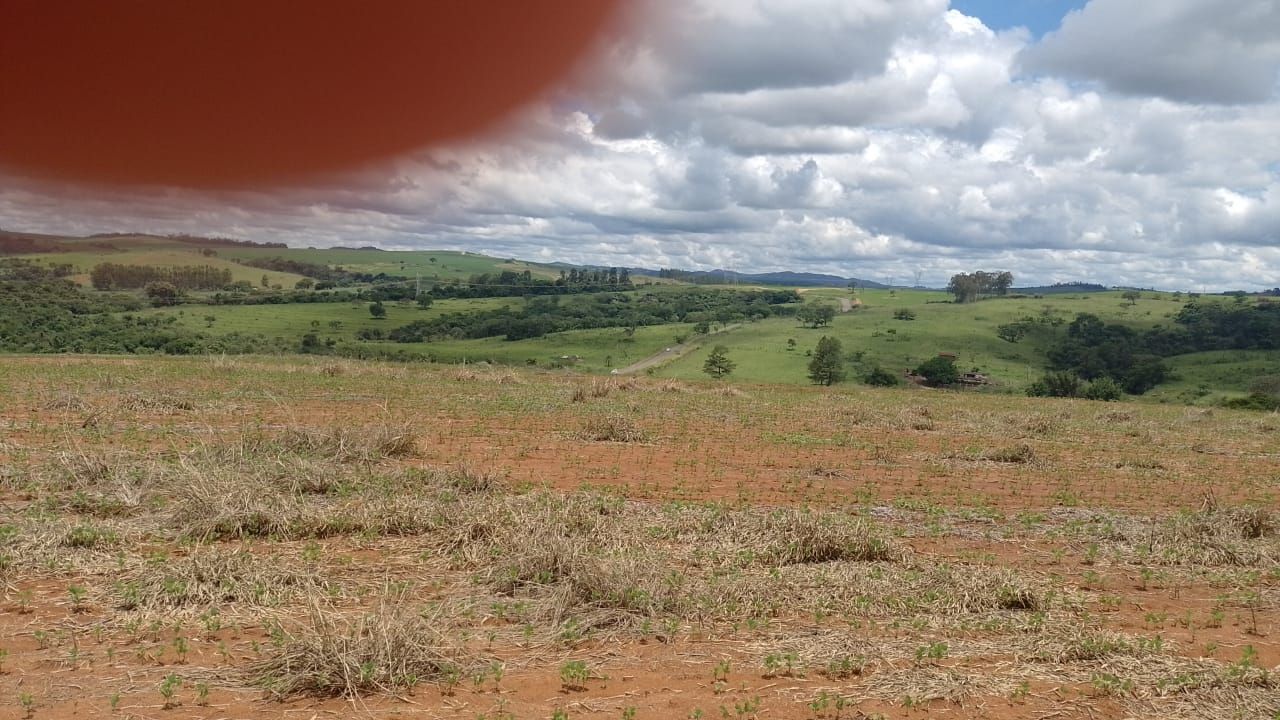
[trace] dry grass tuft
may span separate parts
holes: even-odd
[[[761,554],[771,562],[780,565],[842,561],[863,562],[900,561],[905,555],[903,549],[887,540],[867,522],[842,513],[813,511],[805,509],[784,508],[771,511],[751,530],[759,535],[755,539],[763,550]]]
[[[267,658],[252,665],[248,672],[250,681],[280,700],[301,696],[357,698],[372,693],[396,693],[426,681],[456,682],[464,673],[463,656],[446,638],[441,618],[410,606],[405,592],[382,597],[374,611],[352,619],[312,601],[308,622],[292,629],[286,629],[284,642]]]
[[[978,613],[992,611],[1023,611],[1036,612],[1048,610],[1052,606],[1053,593],[1041,584],[1033,581],[1026,575],[1007,568],[999,567],[964,568],[934,567],[930,571],[934,578],[931,584],[936,588],[942,588],[950,611],[961,613]]]
[[[187,556],[148,563],[125,573],[115,588],[118,607],[125,610],[144,609],[149,610],[212,606],[219,607],[229,603],[246,603],[254,605],[276,605],[297,591],[322,588],[323,584],[311,575],[304,575],[280,569],[276,563],[261,560],[245,550],[206,547],[195,549]]]
[[[175,483],[171,489],[170,524],[183,530],[187,537],[203,541],[260,537],[295,537],[306,533],[306,529],[316,524],[315,510],[296,496],[270,492],[259,484],[253,476],[236,472],[234,468],[228,472],[185,464],[185,482]]]
[[[183,398],[166,395],[151,395],[136,392],[123,395],[115,399],[114,409],[140,413],[156,414],[163,415],[190,411],[197,409],[195,403]]]
[[[497,385],[519,385],[523,383],[522,379],[513,371],[504,369],[498,370],[489,369],[486,364],[481,363],[480,367],[485,368],[480,370],[471,369],[467,367],[458,368],[448,372],[445,376],[459,382],[479,382]]]
[[[1140,657],[1150,653],[1127,636],[1114,632],[1073,627],[1066,627],[1054,632],[1045,633],[1034,638],[1031,657],[1040,662],[1057,664],[1102,662],[1116,657]]]
[[[929,407],[913,407],[904,409],[899,412],[892,425],[899,428],[908,428],[919,431],[931,431],[937,429],[937,425]]]
[[[1037,456],[1031,445],[1024,443],[1016,445],[984,451],[979,455],[980,459],[994,462],[1018,464],[1024,464],[1033,462]]]
[[[69,392],[58,392],[43,402],[44,407],[49,410],[80,411],[84,411],[90,409],[90,405],[84,399],[77,395]]]
[[[644,442],[647,438],[647,434],[630,419],[620,415],[613,414],[589,418],[585,421],[579,435],[582,439],[599,442]]]
[[[590,385],[575,387],[574,391],[571,398],[572,402],[584,402],[589,399],[603,398],[607,397],[615,388],[615,384],[607,380],[594,379]]]
[[[302,455],[343,463],[354,462],[373,463],[384,459],[409,457],[418,454],[417,434],[411,424],[403,424],[359,428],[335,426],[323,428],[289,427],[275,434],[260,433],[246,434],[236,450],[246,456],[278,456],[282,454]]]
[[[318,370],[319,374],[326,377],[337,377],[345,374],[346,368],[342,365],[334,363],[329,363],[321,366]]]

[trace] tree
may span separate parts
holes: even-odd
[[[302,278],[295,283],[295,289],[305,290],[313,288],[315,283],[311,278]]]
[[[435,300],[429,295],[424,293],[417,297],[416,302],[419,309],[429,309]]]
[[[947,357],[937,356],[923,363],[915,370],[916,374],[924,377],[927,385],[937,387],[956,383],[959,379],[959,372],[955,365],[954,359]]]
[[[728,348],[723,345],[716,345],[704,363],[703,368],[703,372],[716,379],[720,379],[730,374],[736,366],[736,363],[728,358]]]
[[[1140,292],[1133,290],[1129,290],[1122,293],[1122,298],[1128,301],[1131,306],[1136,305],[1137,300],[1141,298]]]
[[[845,376],[841,344],[838,339],[823,336],[819,340],[808,367],[808,376],[813,383],[821,385],[829,386],[843,380]]]
[[[153,306],[159,307],[163,306],[174,305],[178,304],[179,294],[177,289],[173,284],[166,282],[154,281],[146,284],[144,291],[145,295],[149,298]]]
[[[371,316],[376,319],[382,319],[386,317],[387,311],[381,300],[373,302],[369,307],[369,311]]]
[[[965,303],[977,301],[984,296],[993,295],[1006,295],[1011,287],[1014,279],[1012,273],[1005,271],[994,272],[979,271],[972,273],[960,273],[952,276],[946,290],[954,295],[956,303]]]
[[[796,317],[804,324],[815,328],[828,325],[832,322],[836,314],[833,306],[821,304],[808,304],[803,306],[796,311]]]

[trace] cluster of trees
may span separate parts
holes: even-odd
[[[788,311],[785,305],[800,301],[795,291],[741,291],[706,289],[689,289],[646,293],[639,296],[617,293],[597,293],[587,297],[565,298],[554,296],[528,298],[523,305],[476,312],[446,314],[435,318],[420,320],[392,330],[385,335],[390,340],[407,343],[422,342],[442,339],[502,337],[515,341],[568,330],[614,327],[634,327],[682,322],[695,323],[723,323],[761,319]]]
[[[49,279],[55,279],[68,277],[74,273],[74,268],[70,263],[40,264],[28,260],[15,258],[0,260],[0,279],[22,281],[39,281]]]
[[[318,281],[314,285],[315,289],[322,290],[355,284],[371,284],[410,281],[409,277],[377,273],[363,273],[346,270],[341,267],[303,261],[276,256],[271,257],[237,260],[241,264],[259,269],[300,275]]]
[[[509,271],[473,275],[465,282],[455,280],[450,282],[437,284],[430,291],[430,295],[436,298],[470,298],[576,294],[631,290],[634,286],[628,268],[596,269],[592,270],[573,268],[560,271],[560,276],[554,280],[536,277],[528,270],[521,272]]]
[[[176,354],[261,352],[272,348],[262,337],[235,334],[211,336],[177,327],[174,317],[138,316],[128,313],[144,306],[135,295],[107,293],[89,295],[54,271],[32,263],[11,260],[0,264],[0,351],[37,353],[60,352],[91,353],[155,353]]]
[[[829,325],[835,319],[836,311],[832,305],[811,303],[796,309],[795,316],[802,324],[815,328]]]
[[[110,263],[100,263],[90,271],[90,281],[96,290],[131,289],[143,289],[150,283],[167,283],[180,290],[210,290],[223,288],[232,283],[232,275],[229,269],[207,265],[193,266],[160,266]]]
[[[989,272],[984,270],[971,273],[960,273],[952,276],[947,287],[947,291],[953,294],[957,303],[964,303],[973,302],[989,296],[1002,296],[1007,294],[1013,282],[1013,275],[1009,272],[1003,271]]]
[[[1261,301],[1253,305],[1193,302],[1185,305],[1174,318],[1174,326],[1141,331],[1119,323],[1105,323],[1094,314],[1080,313],[1066,328],[1065,335],[1050,346],[1047,352],[1051,373],[1030,388],[1031,394],[1070,397],[1111,396],[1113,384],[1129,394],[1143,394],[1168,378],[1170,373],[1162,358],[1188,353],[1216,350],[1280,350],[1280,303]]]

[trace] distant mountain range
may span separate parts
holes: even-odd
[[[825,274],[798,272],[742,273],[730,270],[691,271],[667,269],[657,270],[642,268],[631,268],[633,273],[652,275],[700,284],[749,284],[806,287],[834,287],[847,288],[851,282],[856,282],[859,288],[876,289],[889,289],[890,285],[858,278],[848,278]]]

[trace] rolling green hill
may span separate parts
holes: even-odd
[[[71,263],[75,269],[74,280],[88,285],[88,272],[96,265],[104,262],[145,265],[209,265],[231,269],[234,280],[248,280],[257,286],[265,273],[271,283],[290,288],[303,276],[290,273],[267,271],[244,265],[240,262],[280,257],[300,262],[341,267],[349,271],[372,274],[382,273],[416,279],[420,277],[425,284],[438,280],[465,279],[474,274],[529,271],[536,277],[553,278],[559,275],[558,267],[456,251],[387,251],[375,249],[338,248],[328,249],[271,247],[229,243],[215,239],[142,235],[114,235],[78,237],[9,233],[0,233],[0,255],[4,255],[4,236],[30,240],[42,249],[38,252],[18,252],[11,255],[46,263]]]
[[[981,372],[992,380],[981,392],[1020,393],[1045,373],[1048,350],[1062,339],[1065,326],[1083,312],[1138,333],[1175,328],[1174,318],[1185,306],[1183,295],[1146,291],[1127,299],[1122,291],[1025,294],[955,305],[947,293],[925,290],[801,288],[804,306],[826,305],[837,310],[830,326],[813,328],[788,315],[797,305],[756,316],[716,317],[717,310],[676,316],[658,325],[644,320],[633,327],[577,325],[572,330],[535,332],[529,339],[508,340],[499,332],[486,337],[434,331],[425,341],[391,342],[395,328],[453,317],[475,317],[507,308],[514,317],[532,306],[523,298],[440,299],[421,309],[411,298],[385,302],[386,317],[370,314],[370,292],[376,299],[380,282],[401,287],[421,281],[424,290],[439,282],[511,271],[545,279],[557,278],[565,267],[451,251],[385,251],[365,248],[305,249],[262,246],[223,240],[127,235],[76,238],[0,233],[0,249],[41,250],[17,255],[48,266],[68,264],[91,298],[100,294],[87,288],[87,273],[98,263],[168,266],[213,265],[254,286],[231,305],[211,292],[191,292],[181,306],[137,309],[145,299],[135,290],[131,306],[114,296],[116,322],[147,324],[140,332],[184,333],[195,340],[176,344],[152,343],[152,349],[181,348],[188,352],[230,347],[268,352],[329,352],[361,357],[572,366],[579,371],[605,373],[653,358],[637,369],[659,377],[705,381],[702,366],[712,347],[723,344],[736,367],[730,380],[806,384],[810,352],[824,334],[842,342],[850,383],[876,367],[898,376],[943,352],[955,356],[960,370]],[[1172,376],[1145,396],[1152,401],[1209,404],[1242,395],[1259,376],[1280,375],[1280,351],[1234,350],[1164,356]],[[241,264],[275,258],[348,271],[375,282],[347,280],[326,302],[297,302],[317,296],[289,292],[303,276]],[[620,307],[637,306],[668,293],[750,292],[761,288],[738,286],[684,286],[667,282],[620,293],[565,295],[553,302],[582,307],[615,298]],[[1025,329],[1019,338],[1002,339],[997,330],[1014,322]],[[1231,298],[1212,296],[1196,299],[1206,305],[1237,302]],[[285,288],[274,295],[261,285],[264,274],[269,285]],[[715,337],[698,334],[710,328]]]

